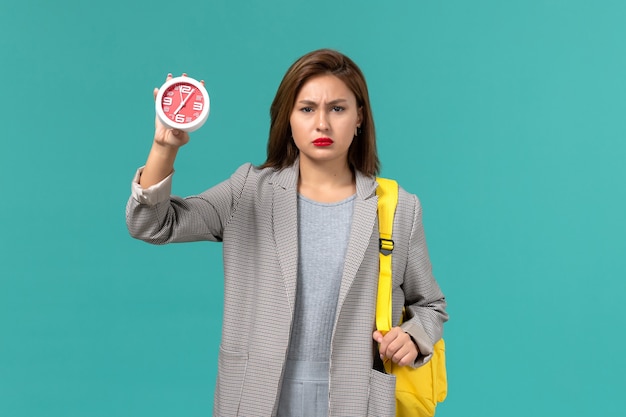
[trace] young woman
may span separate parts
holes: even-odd
[[[378,275],[378,242],[376,178],[379,169],[373,120],[365,78],[354,62],[340,52],[324,49],[305,54],[287,70],[272,104],[267,160],[260,168],[245,163],[225,181],[198,195],[186,198],[171,196],[173,166],[177,151],[190,140],[185,132],[166,129],[157,119],[153,144],[145,167],[137,171],[127,209],[127,225],[132,236],[154,244],[203,240],[223,241],[225,292],[223,325],[214,406],[215,416],[395,416],[395,378],[378,370],[381,358],[405,366],[420,366],[430,359],[434,343],[440,339],[447,316],[445,299],[432,274],[421,219],[421,206],[416,196],[400,189],[394,223],[393,292],[394,322],[399,322],[403,306],[406,310],[405,322],[384,335],[374,330]]]

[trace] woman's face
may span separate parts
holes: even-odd
[[[290,118],[290,123],[294,142],[300,152],[301,163],[312,162],[346,162],[349,148],[355,135],[355,129],[362,123],[362,109],[357,105],[355,96],[342,80],[332,75],[321,75],[309,79],[302,87],[296,99]]]

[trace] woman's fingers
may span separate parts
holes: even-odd
[[[373,336],[376,341],[379,342],[379,351],[381,355],[381,359],[390,359],[394,362],[402,366],[408,365],[414,362],[418,354],[417,348],[411,337],[400,328],[398,327],[394,327],[381,338],[381,334],[379,332],[375,332]]]

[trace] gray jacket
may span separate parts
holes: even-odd
[[[270,416],[276,413],[283,367],[286,358],[295,302],[298,258],[297,221],[297,188],[299,167],[297,163],[280,171],[272,169],[259,170],[249,164],[243,165],[227,180],[201,194],[183,199],[171,195],[171,177],[145,191],[135,183],[127,207],[127,225],[132,236],[154,244],[206,240],[223,242],[224,276],[224,315],[214,402],[214,416]],[[378,240],[376,180],[357,172],[356,179],[356,197],[351,232],[340,290],[331,346],[329,416],[395,416],[395,377],[372,369],[376,346],[372,338],[375,327],[375,310],[378,274]],[[432,347],[442,336],[443,324],[447,319],[445,299],[432,274],[421,218],[421,207],[418,198],[400,188],[398,204],[394,221],[393,292],[393,319],[398,322],[404,305],[407,310],[407,318],[401,327],[417,341],[421,354],[414,366],[419,366],[430,358]]]

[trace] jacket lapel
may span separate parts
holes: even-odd
[[[297,197],[297,185],[299,169],[299,161],[296,161],[292,166],[277,172],[271,177],[270,182],[273,188],[272,224],[279,262],[292,311],[294,311],[297,281],[298,255]]]
[[[375,192],[377,184],[374,178],[366,176],[357,171],[356,178],[357,197],[356,197],[349,241],[346,253],[346,257],[338,301],[336,318],[338,317],[349,290],[363,261],[365,253],[371,240],[377,215],[377,199]]]
[[[298,256],[297,192],[297,186],[299,171],[299,161],[297,160],[292,166],[276,172],[270,179],[273,189],[272,222],[278,257],[290,303],[293,311],[295,303],[297,282]],[[356,186],[357,192],[349,241],[345,259],[350,261],[345,263],[337,306],[337,314],[339,313],[363,260],[366,251],[371,240],[374,229],[377,213],[377,199],[375,194],[376,184],[375,179],[356,172]]]

